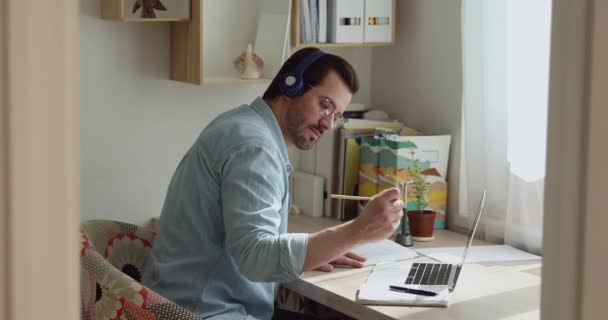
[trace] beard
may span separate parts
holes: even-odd
[[[308,139],[302,134],[295,136],[294,143],[297,148],[301,150],[307,150],[311,149],[314,145],[315,141],[313,137],[308,138]]]
[[[294,108],[289,111],[287,115],[286,124],[287,133],[294,144],[298,149],[303,150],[307,150],[311,149],[314,145],[316,141],[314,137],[308,137],[305,133],[305,129],[312,129],[319,133],[322,135],[324,130],[317,125],[303,125],[305,122],[305,118],[300,114]]]

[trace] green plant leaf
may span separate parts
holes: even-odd
[[[414,159],[414,153],[412,149],[412,164],[409,169],[411,175],[413,179],[411,184],[413,188],[411,194],[414,196],[415,200],[416,207],[419,212],[423,212],[426,207],[428,203],[427,196],[427,191],[428,193],[430,183],[426,181],[426,177],[422,173],[423,170],[418,159]]]

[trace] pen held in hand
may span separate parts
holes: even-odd
[[[369,201],[373,198],[369,197],[357,196],[348,195],[332,194],[331,193],[330,198],[339,199],[350,200]]]
[[[428,296],[435,296],[438,294],[437,293],[430,291],[423,290],[410,288],[391,285],[389,287],[391,291],[394,291],[407,293],[419,295]]]

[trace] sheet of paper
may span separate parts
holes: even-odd
[[[378,263],[390,262],[414,258],[418,256],[417,252],[402,246],[390,240],[380,241],[371,243],[356,247],[352,251],[362,256],[367,258],[365,265],[366,266],[374,265]]]
[[[411,263],[388,264],[376,265],[368,277],[365,283],[361,286],[356,298],[357,302],[362,304],[379,305],[412,305],[435,306],[448,306],[449,295],[447,286],[425,286],[407,285],[408,288],[421,289],[436,292],[437,296],[432,297],[393,291],[389,289],[390,285],[404,286],[404,281],[411,266]]]
[[[540,256],[534,255],[507,245],[491,245],[489,246],[473,246],[468,252],[465,263],[469,264],[473,263],[511,261],[541,260]],[[460,263],[464,251],[464,247],[446,247],[442,248],[438,248],[418,249],[417,252],[423,255],[427,256],[444,263]]]

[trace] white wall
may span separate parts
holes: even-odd
[[[197,86],[168,80],[169,76],[169,23],[124,23],[100,19],[100,0],[81,0],[80,32],[81,188],[81,220],[98,218],[122,220],[137,223],[145,223],[150,218],[159,215],[170,178],[180,159],[207,123],[220,113],[244,103],[248,103],[264,92],[266,85]],[[341,49],[332,51],[343,56],[354,64],[362,80],[362,90],[354,99],[365,103],[369,103],[369,87],[370,49]],[[294,152],[293,161],[297,167],[299,154]]]
[[[461,114],[461,72],[460,1],[428,0],[397,1],[397,25],[395,46],[374,48],[372,52],[371,83],[371,103],[373,107],[387,111],[391,117],[402,121],[408,126],[419,129],[429,134],[452,134],[452,139],[448,172],[449,193],[448,198],[448,215],[457,211],[460,148]],[[448,216],[448,223],[453,223]]]

